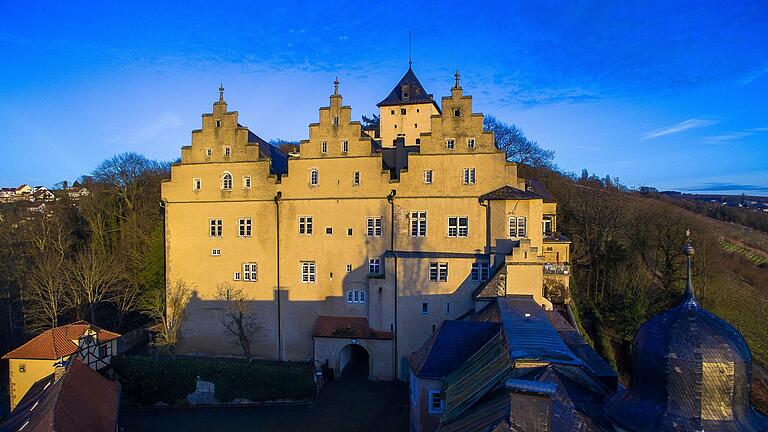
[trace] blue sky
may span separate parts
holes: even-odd
[[[427,89],[437,97],[449,94],[455,68],[461,70],[463,91],[474,96],[475,109],[519,126],[543,147],[556,150],[556,163],[566,171],[616,175],[628,186],[652,185],[662,189],[768,194],[768,2],[596,2],[580,1],[513,3],[340,2],[275,3],[185,2],[31,2],[0,1],[0,90],[0,185],[51,184],[89,172],[103,159],[122,151],[137,151],[155,159],[174,160],[217,96],[218,84],[223,81],[230,109],[239,111],[241,122],[263,138],[303,139],[308,135],[307,124],[317,120],[317,108],[326,105],[336,76],[355,117],[371,113],[407,69],[408,31],[413,33],[414,69]]]

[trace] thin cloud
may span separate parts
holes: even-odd
[[[161,116],[154,122],[140,129],[128,131],[115,137],[112,141],[135,145],[145,143],[156,139],[162,136],[166,133],[183,125],[181,120],[178,115],[171,113],[166,113]]]
[[[768,74],[768,62],[759,68],[747,74],[740,78],[737,82],[740,85],[747,85],[760,78]]]
[[[768,186],[755,185],[751,184],[728,183],[718,182],[712,182],[684,188],[680,190],[693,192],[712,191],[753,191],[764,192],[768,191]]]
[[[664,136],[675,134],[688,130],[710,126],[719,123],[715,120],[699,118],[692,118],[676,124],[651,131],[645,134],[642,139],[645,140],[658,138]]]
[[[759,133],[768,131],[768,127],[756,127],[758,128],[753,128],[730,132],[718,135],[710,136],[705,138],[704,142],[708,144],[722,144],[731,142],[739,140],[748,137],[752,136]]]

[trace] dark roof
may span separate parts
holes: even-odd
[[[370,328],[367,318],[361,317],[335,316],[318,316],[312,337],[350,338],[369,339],[392,339],[393,335],[391,332],[374,330]]]
[[[429,378],[442,378],[448,375],[500,331],[500,324],[491,322],[485,322],[446,320],[424,345],[410,357],[409,363],[417,376]]]
[[[260,159],[271,159],[270,172],[272,174],[283,174],[287,173],[288,166],[287,163],[287,155],[279,148],[272,145],[249,130],[248,131],[248,142],[253,143],[258,145]]]
[[[77,344],[77,340],[89,329],[96,331],[99,344],[121,337],[120,335],[100,328],[84,321],[79,321],[74,323],[61,326],[50,329],[38,335],[23,345],[9,352],[2,357],[4,359],[49,359],[54,360],[74,354],[80,350]]]
[[[552,203],[556,202],[554,197],[538,180],[534,179],[526,179],[526,187],[529,191],[541,196],[545,202],[550,202]]]
[[[120,384],[103,377],[75,358],[57,382],[54,373],[34,384],[10,414],[9,418],[0,425],[0,432],[24,430],[34,432],[99,432],[116,430],[120,396]]]
[[[411,104],[432,103],[439,109],[431,94],[428,94],[410,67],[406,73],[392,90],[387,97],[377,104],[378,107],[385,106]],[[403,89],[407,89],[408,95],[404,99]]]
[[[506,185],[502,187],[481,196],[482,199],[487,200],[513,200],[536,199],[544,199],[543,197],[532,192],[521,190],[509,185]]]

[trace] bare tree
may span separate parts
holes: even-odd
[[[242,291],[231,286],[231,284],[225,282],[218,286],[217,299],[224,303],[224,313],[222,323],[230,335],[234,337],[240,345],[246,358],[251,358],[251,347],[253,343],[264,331],[264,327],[259,320],[256,314],[250,309],[248,300]]]
[[[155,161],[148,159],[144,156],[133,152],[126,152],[115,156],[102,162],[92,173],[94,180],[112,186],[117,192],[126,206],[128,210],[133,210],[137,201],[147,186],[146,182],[142,181],[142,177],[145,173],[152,172],[161,172],[166,169],[164,165]]]
[[[30,279],[25,290],[25,299],[28,306],[26,313],[26,319],[29,329],[33,331],[44,330],[58,326],[58,320],[66,306],[66,281],[62,276],[64,272],[64,261],[58,256],[52,253],[45,253],[38,256],[30,274]]]
[[[186,307],[190,299],[192,290],[192,286],[180,278],[174,285],[168,284],[165,290],[158,288],[153,288],[140,298],[140,310],[148,316],[161,324],[160,333],[163,344],[172,349],[178,341],[178,337],[179,331],[186,317]]]
[[[490,115],[486,115],[484,119],[484,128],[494,133],[494,139],[496,147],[505,152],[507,160],[532,166],[533,167],[544,167],[553,168],[555,152],[552,150],[546,150],[540,147],[537,142],[529,140],[522,131],[514,125],[505,123]]]
[[[98,303],[105,301],[112,300],[113,290],[122,278],[120,267],[114,257],[106,253],[98,247],[89,245],[74,258],[68,265],[68,282],[70,294],[69,300],[74,304],[71,305],[81,312],[83,306],[87,306],[91,323],[96,324],[95,308]]]

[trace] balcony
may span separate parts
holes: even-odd
[[[549,263],[545,264],[543,270],[545,275],[570,275],[570,265],[564,264],[556,264]]]

